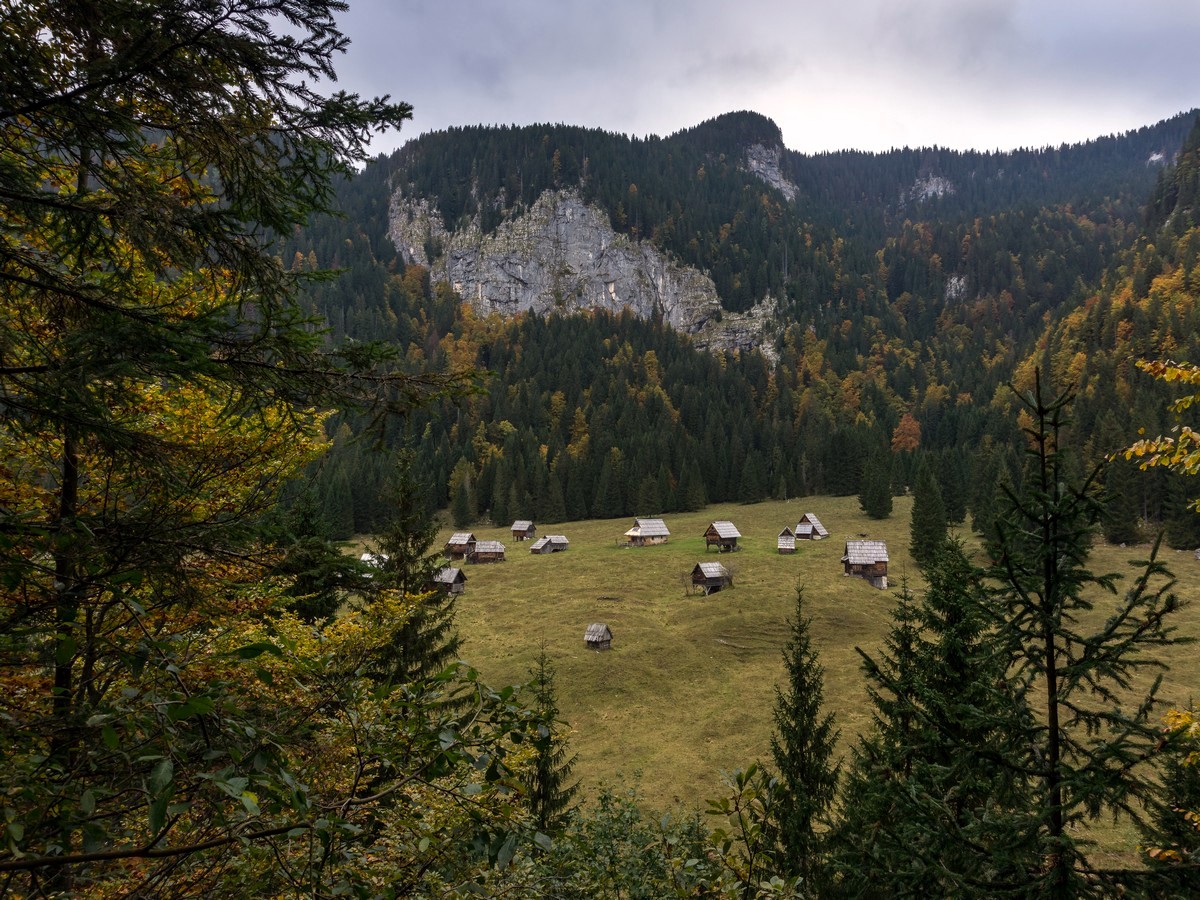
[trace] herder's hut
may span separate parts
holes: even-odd
[[[802,516],[795,530],[795,536],[797,540],[819,540],[829,536],[829,533],[814,513],[808,512]]]
[[[669,538],[669,531],[661,518],[635,518],[634,526],[624,534],[631,546],[642,546],[667,543]]]
[[[389,560],[387,554],[377,554],[369,552],[363,552],[360,557],[361,562],[372,568],[382,568],[384,564]]]
[[[790,528],[786,527],[779,533],[777,546],[779,554],[791,554],[796,552],[796,539],[794,534]]]
[[[512,523],[511,529],[513,540],[518,541],[531,540],[535,538],[536,534],[536,527],[531,520],[517,520]]]
[[[505,561],[505,545],[499,541],[477,541],[474,550],[466,558],[467,563],[478,564]]]
[[[595,623],[588,626],[585,632],[585,645],[588,649],[601,650],[610,650],[613,635],[608,625],[601,623]]]
[[[737,541],[741,534],[731,521],[715,521],[710,524],[704,535],[706,543],[706,550],[711,546],[716,546],[719,552],[730,552],[738,550]]]
[[[438,590],[451,595],[458,595],[464,593],[467,576],[459,567],[444,567],[439,569],[428,586],[426,590]]]
[[[560,552],[567,550],[569,545],[568,539],[562,535],[545,535],[534,542],[530,549],[531,553],[542,555],[551,553]]]
[[[471,532],[454,532],[445,545],[445,552],[451,560],[463,559],[474,551],[476,544],[476,537]]]
[[[728,587],[732,587],[732,576],[722,564],[715,562],[703,562],[697,564],[692,572],[692,584],[702,590],[706,596]]]
[[[853,540],[845,542],[845,555],[841,558],[844,564],[844,575],[861,577],[867,580],[876,588],[887,589],[888,585],[887,576],[888,552],[885,542],[874,540]]]

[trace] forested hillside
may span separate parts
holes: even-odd
[[[1034,356],[1059,384],[1081,387],[1092,460],[1132,439],[1138,426],[1161,427],[1164,392],[1133,372],[1126,380],[1110,377],[1117,356],[1091,353],[1108,332],[1140,337],[1121,352],[1190,354],[1189,308],[1150,286],[1186,264],[1189,226],[1174,210],[1188,199],[1189,154],[1171,167],[1196,116],[1188,114],[1133,132],[1072,146],[987,153],[930,149],[806,156],[783,150],[775,124],[753,113],[735,113],[665,138],[638,139],[575,127],[465,128],[421,137],[339,187],[346,218],[320,220],[288,241],[284,257],[294,269],[341,268],[344,274],[310,288],[310,304],[338,337],[396,342],[414,365],[475,367],[486,392],[460,404],[417,414],[389,441],[417,446],[432,504],[458,503],[463,517],[556,519],[690,509],[703,502],[859,491],[868,457],[882,453],[894,471],[892,489],[903,492],[926,452],[959,515],[977,503],[966,486],[1002,462],[1019,481],[1010,406],[1000,389],[1014,377],[1027,377]],[[484,233],[531,205],[543,191],[565,186],[607,211],[616,232],[645,241],[712,276],[726,309],[741,310],[769,295],[779,300],[769,352],[702,353],[660,322],[619,315],[480,317],[420,266],[404,265],[386,233],[390,192],[431,199],[449,228],[473,221]],[[381,473],[351,438],[358,426],[342,422],[336,448],[313,483],[338,534],[370,530],[380,522]],[[1145,478],[1139,519],[1163,520],[1171,479]],[[786,193],[746,169],[747,150],[768,147]],[[1168,226],[1170,250],[1153,234]],[[1145,382],[1133,403],[1127,386]]]

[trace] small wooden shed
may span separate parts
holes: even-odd
[[[819,540],[829,536],[829,533],[814,513],[808,512],[803,515],[798,523],[794,533],[797,540]]]
[[[532,520],[515,520],[511,527],[512,536],[515,541],[522,541],[535,539],[536,533],[536,527]]]
[[[584,638],[585,642],[585,646],[589,649],[600,650],[610,650],[612,641],[612,632],[607,624],[599,623],[593,623],[587,627]]]
[[[780,533],[778,537],[777,547],[780,554],[791,554],[796,552],[796,539],[794,534],[789,527],[785,527]]]
[[[737,528],[729,521],[723,520],[711,522],[704,535],[706,543],[706,551],[711,546],[716,546],[719,552],[732,552],[738,550],[737,542],[741,535]]]
[[[568,539],[563,535],[545,535],[534,542],[530,549],[531,553],[542,555],[551,553],[560,552],[567,550],[569,545]]]
[[[728,587],[733,587],[732,574],[719,562],[703,562],[697,564],[692,572],[692,586],[699,587],[706,596]]]
[[[435,574],[431,582],[427,587],[427,590],[438,590],[451,595],[458,595],[464,593],[467,576],[459,567],[442,567]]]
[[[477,541],[474,550],[466,557],[466,561],[473,564],[478,564],[505,561],[505,545],[499,541]]]
[[[887,575],[888,553],[885,541],[875,540],[852,540],[846,542],[844,555],[842,559],[844,566],[844,575],[861,577],[867,580],[876,588],[887,589],[888,585]]]
[[[452,560],[463,559],[474,551],[477,541],[472,532],[456,532],[451,535],[444,548],[447,555]]]
[[[670,533],[665,524],[664,520],[660,518],[635,518],[634,526],[623,535],[628,539],[628,543],[633,546],[642,546],[667,543]]]

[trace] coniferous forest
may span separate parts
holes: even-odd
[[[669,136],[640,139],[567,125],[456,129],[420,137],[390,156],[368,159],[367,135],[410,119],[408,104],[321,91],[345,42],[330,0],[230,0],[225,4],[31,0],[7,11],[0,35],[0,552],[0,895],[16,897],[1021,897],[1190,896],[1200,891],[1200,783],[1195,710],[1165,707],[1159,693],[1182,602],[1160,549],[1200,546],[1200,437],[1178,423],[1200,396],[1200,122],[1196,112],[1077,145],[979,153],[929,148],[808,156],[787,150],[769,118],[739,111]],[[867,518],[887,520],[897,499],[912,511],[913,578],[885,597],[886,637],[858,655],[867,723],[842,755],[813,626],[817,598],[800,584],[779,643],[772,703],[742,712],[771,722],[770,755],[730,773],[722,796],[687,797],[667,816],[618,788],[580,783],[558,668],[544,638],[524,685],[497,687],[459,657],[458,596],[444,588],[438,515],[460,526],[646,516],[813,495],[855,497]],[[724,316],[776,304],[758,347],[708,351],[658,317],[631,313],[485,315],[388,238],[397,193],[425,201],[451,229],[491,235],[551,192],[565,189],[602,212],[617,235],[711,278]],[[1099,542],[1140,545],[1127,580],[1092,566]],[[1088,831],[1100,821],[1121,820],[1138,836],[1116,856],[1095,847]],[[361,560],[339,541],[366,535]]]

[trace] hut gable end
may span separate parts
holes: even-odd
[[[603,650],[611,650],[612,634],[610,627],[603,623],[593,623],[586,628],[584,638],[586,647],[590,649]]]

